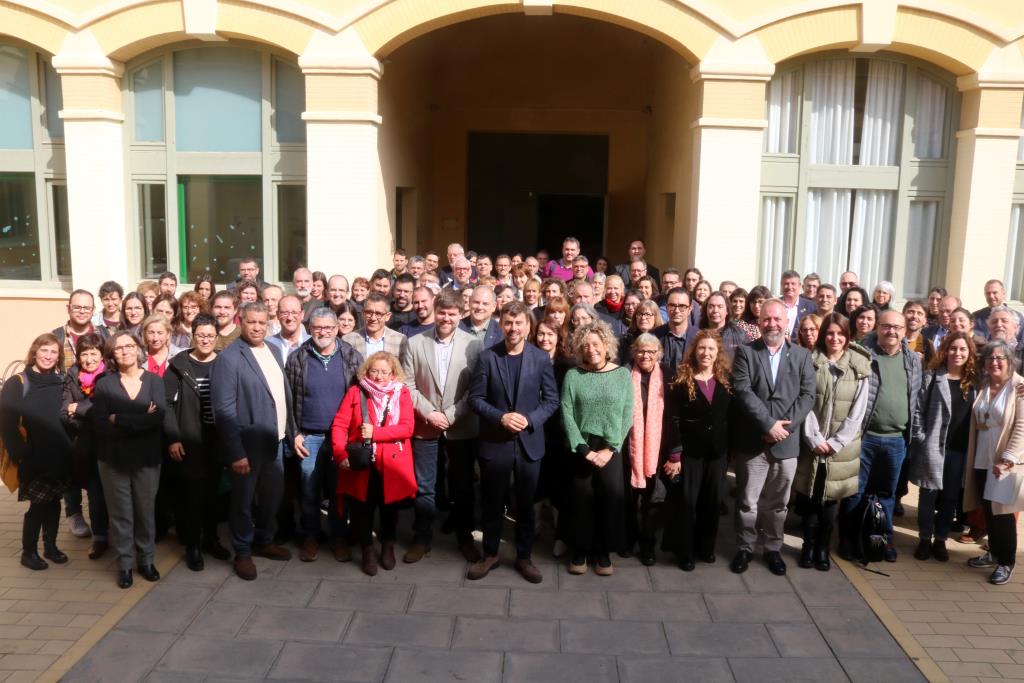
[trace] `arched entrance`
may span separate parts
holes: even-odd
[[[688,123],[693,120],[697,99],[688,75],[690,65],[675,50],[642,33],[602,21],[563,14],[540,17],[506,13],[451,25],[412,39],[382,59],[380,147],[385,186],[394,189],[397,242],[419,252],[458,240],[488,253],[558,248],[562,235],[577,234],[592,257],[607,252],[620,259],[629,240],[643,235],[654,248],[673,249],[676,205],[686,204],[692,143]]]

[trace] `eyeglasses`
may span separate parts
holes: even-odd
[[[197,334],[192,336],[194,339],[200,341],[211,341],[216,339],[217,335],[215,334]]]
[[[94,306],[90,305],[72,305],[68,308],[74,312],[90,312],[94,310]]]
[[[328,326],[311,326],[310,329],[311,333],[329,333],[333,332],[337,329],[337,325],[332,325]]]
[[[1003,356],[990,356],[986,362],[991,363],[1001,364],[1002,363],[1006,363],[1008,359]]]
[[[687,304],[672,304],[670,303],[666,305],[666,309],[673,310],[688,310],[691,306]]]
[[[386,377],[391,375],[392,373],[391,369],[387,369],[383,370],[379,369],[370,369],[366,371],[367,376],[378,377]]]
[[[388,314],[387,312],[383,312],[364,310],[363,315],[367,318],[381,318]]]
[[[298,316],[302,313],[298,311],[285,311],[278,309],[278,317],[281,318],[290,317],[294,317]]]
[[[133,352],[137,351],[138,347],[136,344],[129,344],[127,345],[117,346],[112,349],[116,353],[122,353]]]
[[[905,329],[905,325],[889,324],[882,324],[878,326],[880,330],[885,331],[901,331]]]
[[[636,316],[645,318],[650,317],[654,317],[654,313],[649,311],[643,311],[636,313]]]
[[[654,356],[658,354],[658,350],[645,349],[640,349],[642,350],[638,350],[633,354],[636,356]]]

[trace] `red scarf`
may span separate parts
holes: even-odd
[[[664,402],[663,377],[659,363],[655,365],[650,375],[646,416],[644,416],[641,388],[641,372],[635,365],[631,371],[634,401],[633,423],[630,435],[631,477],[631,486],[638,489],[646,488],[646,479],[652,477],[656,473],[660,451]]]
[[[624,303],[624,298],[617,303],[612,302],[609,298],[605,298],[604,303],[610,313],[614,313],[615,314],[619,313]]]

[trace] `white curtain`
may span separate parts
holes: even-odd
[[[804,242],[804,261],[801,272],[817,272],[822,278],[823,282],[837,283],[841,273],[847,270],[852,191],[839,189],[810,189],[807,196],[806,219],[806,227]]]
[[[767,94],[767,112],[768,126],[765,133],[764,153],[778,153],[793,154],[797,152],[797,141],[799,132],[800,88],[799,70],[793,70],[775,76],[768,85]]]
[[[811,106],[808,158],[811,164],[853,164],[855,78],[856,74],[856,60],[851,58],[825,61],[809,65],[806,72],[809,83]]]
[[[1005,268],[1006,285],[1009,298],[1019,301],[1024,295],[1024,243],[1024,204],[1016,203],[1012,205],[1010,227]]]
[[[761,208],[761,258],[759,282],[766,283],[770,286],[780,281],[782,272],[790,267],[792,240],[791,224],[793,203],[791,197],[763,196]]]
[[[914,157],[920,159],[933,159],[942,157],[945,128],[946,107],[948,98],[947,87],[930,78],[921,74],[918,79],[918,88],[912,135],[914,148]]]
[[[1024,137],[1020,137],[1018,145],[1017,162],[1024,162]],[[1024,128],[1024,112],[1022,112],[1021,124],[1020,125],[1023,130]]]
[[[903,291],[904,297],[908,299],[923,298],[928,292],[932,283],[930,282],[934,241],[938,226],[939,201],[911,201],[909,207],[909,215]]]

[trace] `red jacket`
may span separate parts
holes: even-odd
[[[414,497],[417,489],[410,438],[413,434],[415,415],[409,390],[403,386],[400,396],[398,425],[376,426],[379,421],[373,402],[367,402],[370,419],[374,424],[373,441],[376,447],[376,457],[375,466],[382,475],[384,503],[388,504]],[[357,383],[348,390],[334,418],[331,431],[335,464],[339,464],[349,456],[344,447],[349,443],[361,441],[360,428],[362,421],[360,401],[360,388]],[[369,470],[356,471],[339,468],[337,490],[340,508],[343,494],[361,501],[366,501],[369,478]]]

